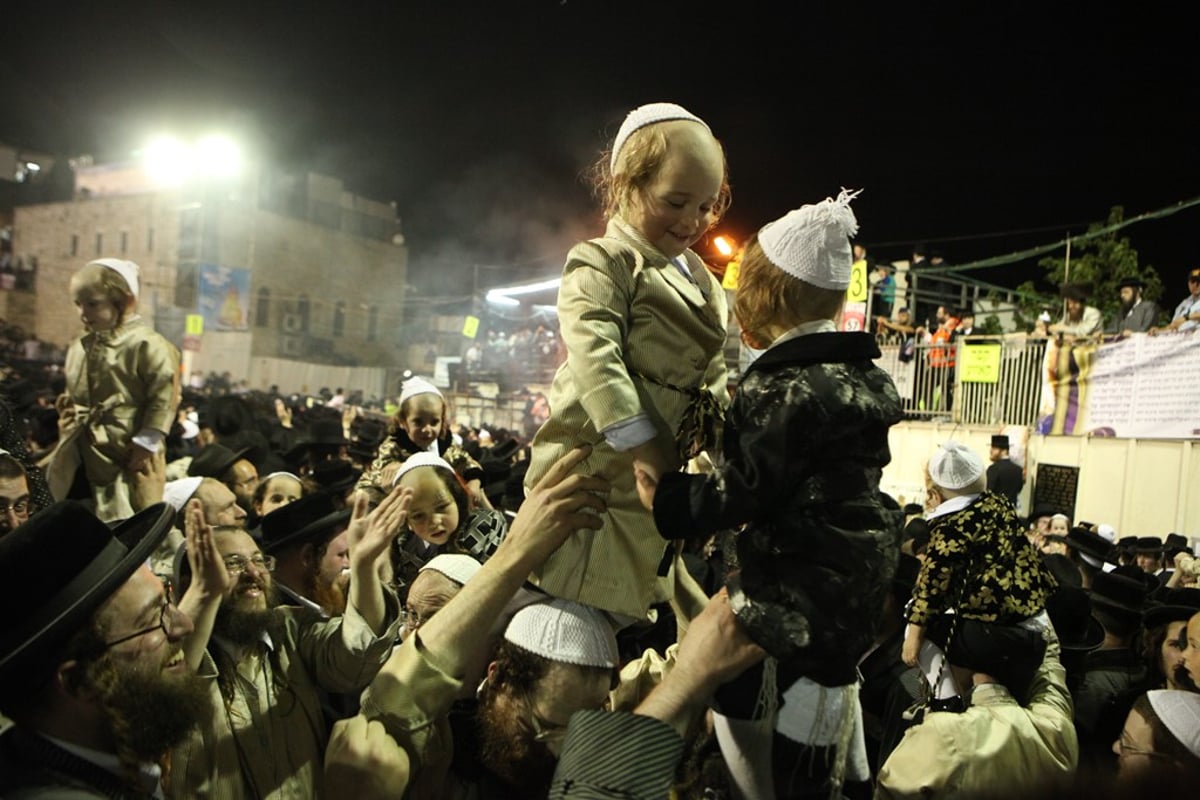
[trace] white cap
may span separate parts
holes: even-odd
[[[610,169],[615,170],[620,151],[630,135],[639,129],[655,123],[676,120],[688,120],[698,123],[711,132],[709,126],[701,119],[677,104],[666,102],[659,102],[642,105],[628,113],[619,129],[612,146],[610,161]]]
[[[971,449],[961,443],[951,440],[944,443],[928,462],[930,476],[934,483],[942,488],[954,490],[961,489],[978,480],[984,473],[984,467],[981,457]]]
[[[194,494],[203,480],[203,476],[190,476],[167,482],[164,487],[163,500],[178,512],[184,507]]]
[[[618,665],[618,649],[613,629],[607,618],[595,608],[560,598],[551,598],[545,601],[526,606],[515,614],[505,630],[504,636],[506,640],[535,654],[556,662],[591,667],[612,668]]]
[[[190,419],[186,418],[181,422],[182,432],[181,437],[186,440],[194,438],[199,435],[200,430],[198,424]]]
[[[1169,731],[1193,756],[1200,758],[1200,694],[1183,690],[1153,690],[1146,692],[1149,702],[1155,713]]]
[[[432,383],[424,378],[416,377],[412,377],[402,383],[399,404],[402,405],[405,401],[414,396],[421,394],[433,394],[438,396],[439,398],[443,396],[439,389]]]
[[[401,476],[419,467],[432,467],[444,469],[450,472],[454,472],[453,468],[446,460],[435,454],[427,451],[422,451],[414,454],[404,461],[394,477],[393,486],[399,483]]]
[[[139,296],[140,289],[139,280],[140,268],[135,262],[112,258],[101,258],[89,262],[86,266],[97,265],[113,270],[122,276],[136,300]]]
[[[778,268],[819,288],[841,290],[848,289],[853,259],[849,238],[857,232],[858,224],[849,204],[862,190],[850,192],[843,188],[836,200],[829,198],[817,204],[803,206],[790,212],[780,219],[766,225],[758,232],[758,241],[768,259]]]
[[[480,570],[481,564],[469,555],[448,553],[438,555],[422,566],[418,572],[429,570],[436,571],[459,584],[464,585]]]
[[[1102,523],[1097,526],[1097,533],[1106,540],[1111,543],[1115,543],[1117,537],[1117,533],[1114,527],[1107,523]]]

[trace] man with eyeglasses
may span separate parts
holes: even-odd
[[[399,600],[379,579],[379,569],[388,559],[389,547],[403,525],[412,492],[397,488],[369,515],[365,496],[357,503],[349,521],[350,578],[345,613],[329,619],[311,607],[276,605],[275,556],[263,553],[258,543],[239,526],[210,528],[200,499],[189,500],[185,524],[193,576],[181,606],[196,620],[196,641],[208,641],[200,672],[216,677],[207,684],[214,715],[212,724],[198,729],[172,755],[172,773],[165,787],[167,797],[284,798],[324,796],[322,764],[329,728],[322,708],[322,693],[360,692],[382,666],[399,634]]]
[[[30,513],[30,492],[25,470],[21,463],[10,454],[0,451],[0,536],[4,536],[29,519]]]
[[[0,737],[0,797],[104,797],[147,798],[160,796],[163,756],[196,726],[205,726],[212,713],[207,683],[195,675],[184,659],[184,644],[193,632],[192,621],[174,605],[170,589],[146,565],[147,557],[169,529],[173,514],[165,504],[157,504],[110,528],[77,502],[67,501],[51,505],[0,540],[0,603],[22,613],[9,616],[0,632],[0,710],[16,723]]]

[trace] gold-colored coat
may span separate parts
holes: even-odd
[[[685,252],[692,280],[620,218],[610,221],[604,238],[577,244],[568,254],[558,298],[558,317],[568,357],[557,373],[549,396],[551,415],[535,437],[525,487],[529,490],[561,455],[579,444],[593,445],[592,454],[576,469],[606,478],[612,484],[602,529],[576,532],[533,578],[549,593],[625,615],[644,618],[650,605],[672,597],[673,570],[660,570],[668,544],[657,532],[651,515],[638,501],[630,455],[613,450],[600,431],[646,412],[657,433],[656,443],[671,469],[681,468],[674,439],[692,396],[664,385],[710,392],[722,407],[728,406],[727,375],[723,352],[727,329],[727,305],[723,289],[694,252]]]

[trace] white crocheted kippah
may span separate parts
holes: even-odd
[[[116,272],[124,279],[135,299],[139,298],[140,287],[139,282],[140,268],[135,262],[112,258],[103,258],[88,262],[87,266],[98,265]]]
[[[453,467],[444,459],[438,455],[427,451],[422,451],[412,455],[404,461],[394,477],[393,485],[397,485],[403,475],[419,467],[432,467],[445,470],[454,473]]]
[[[463,554],[445,553],[436,556],[420,568],[417,572],[423,572],[429,570],[435,571],[443,575],[461,585],[465,585],[481,568],[481,564],[469,555]]]
[[[407,399],[420,394],[433,394],[443,398],[442,392],[432,382],[420,377],[412,377],[402,383],[399,403],[402,405]]]
[[[1146,695],[1152,708],[1167,729],[1193,756],[1200,757],[1200,695],[1193,692],[1180,690],[1150,690]]]
[[[517,612],[509,623],[504,634],[506,640],[535,654],[556,662],[590,667],[613,668],[618,664],[617,644],[612,627],[607,618],[597,609],[572,601],[559,598],[551,598],[546,601],[529,605]]]
[[[629,112],[618,131],[613,143],[610,160],[610,168],[615,172],[618,157],[621,149],[630,135],[638,129],[655,123],[674,120],[688,120],[699,123],[711,132],[709,126],[701,119],[677,104],[666,102],[660,102],[643,105]]]
[[[177,512],[183,508],[195,493],[203,480],[202,476],[191,476],[167,482],[164,486],[163,500]]]
[[[981,457],[964,444],[952,440],[946,442],[929,460],[928,467],[931,478],[936,485],[948,489],[955,490],[964,488],[979,479],[984,473],[984,467]]]
[[[780,219],[766,225],[758,232],[758,241],[768,259],[780,269],[819,288],[841,290],[848,289],[853,259],[849,238],[857,233],[858,224],[849,204],[862,191],[849,191],[843,188],[836,200],[829,198],[817,204],[806,205],[792,211]]]

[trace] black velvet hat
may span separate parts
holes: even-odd
[[[246,455],[248,447],[234,451],[218,443],[212,443],[201,449],[193,458],[187,472],[188,476],[211,477],[219,480],[235,463]]]
[[[1064,650],[1089,651],[1096,649],[1103,643],[1105,635],[1103,627],[1091,614],[1091,602],[1085,590],[1071,586],[1060,586],[1047,600],[1046,609]]]
[[[1187,620],[1196,614],[1200,612],[1200,589],[1191,587],[1163,589],[1159,597],[1162,603],[1147,610],[1144,616],[1144,626],[1148,629],[1174,621]]]
[[[325,533],[348,523],[352,513],[349,509],[339,510],[335,504],[332,496],[325,492],[309,494],[275,509],[261,519],[262,549],[268,553],[275,554],[291,545],[317,540]]]
[[[61,501],[41,511],[0,539],[0,601],[12,612],[0,632],[0,680],[8,680],[75,634],[89,618],[147,559],[169,530],[176,513],[165,503],[155,504],[126,520],[108,526],[77,501]]]
[[[966,618],[951,620],[954,615],[942,614],[932,620],[928,629],[928,639],[943,649],[950,664],[993,676],[1023,703],[1033,677],[1043,659],[1046,643],[1041,634],[1019,626],[992,624]]]

